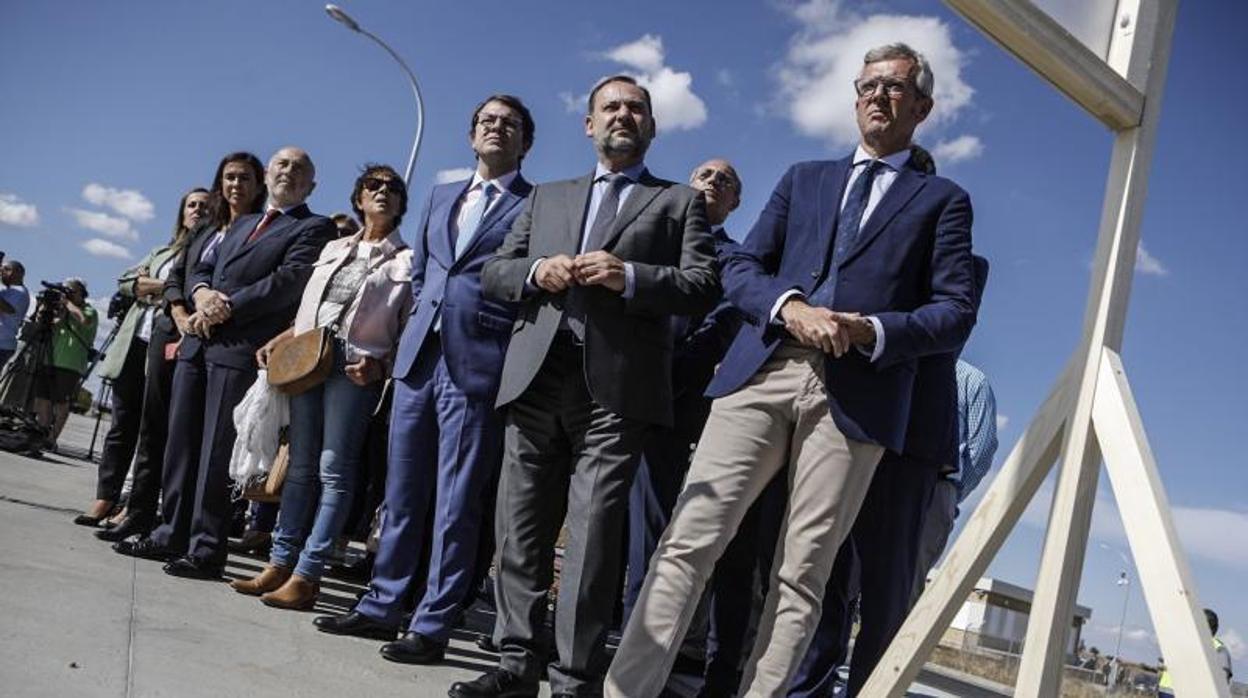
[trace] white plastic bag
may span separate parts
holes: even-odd
[[[266,370],[260,369],[256,380],[233,411],[233,418],[237,436],[233,447],[229,473],[237,488],[241,489],[250,482],[267,474],[271,468],[279,447],[281,430],[289,424],[289,397],[268,384]]]

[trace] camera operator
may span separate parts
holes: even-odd
[[[2,369],[15,352],[17,345],[17,335],[30,304],[30,294],[23,284],[25,271],[22,264],[14,260],[9,260],[0,265],[0,282],[3,286],[0,290],[0,369]],[[0,258],[4,257],[0,252]]]
[[[68,416],[70,402],[75,396],[76,389],[88,366],[98,324],[98,314],[87,302],[87,288],[80,278],[68,278],[63,285],[48,284],[47,311],[52,313],[52,336],[48,360],[41,368],[40,379],[35,382],[35,412],[40,424],[50,431],[48,447],[53,449]]]

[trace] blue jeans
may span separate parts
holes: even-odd
[[[345,376],[342,343],[336,342],[334,368],[325,383],[291,398],[290,458],[270,560],[271,564],[291,569],[305,579],[319,580],[323,574],[327,554],[342,531],[350,511],[370,416],[379,399],[382,383],[378,381],[366,386],[355,385]]]

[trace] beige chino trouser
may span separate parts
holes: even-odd
[[[660,695],[708,579],[752,503],[780,470],[788,464],[789,505],[777,545],[770,590],[759,625],[759,633],[742,682],[745,697],[783,696],[819,620],[823,595],[838,549],[852,526],[884,449],[880,446],[851,440],[841,434],[828,410],[823,353],[786,342],[742,389],[715,401],[669,525],[651,561],[647,576],[606,679],[604,694],[610,698],[651,698]]]

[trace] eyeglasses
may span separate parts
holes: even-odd
[[[483,114],[478,116],[476,124],[487,129],[499,126],[509,131],[515,132],[519,130],[522,125],[520,121],[514,118],[491,114]]]
[[[735,192],[739,190],[739,185],[734,177],[722,171],[708,168],[701,171],[695,175],[695,179],[700,182],[705,182],[709,184],[717,190],[723,190],[727,189]]]
[[[910,81],[894,78],[870,78],[854,80],[855,93],[860,97],[871,97],[875,95],[878,89],[882,88],[887,96],[894,99],[904,96],[910,85]]]
[[[385,188],[392,192],[403,194],[405,191],[405,186],[400,180],[389,178],[368,177],[363,180],[363,185],[364,189],[370,192],[375,192]]]

